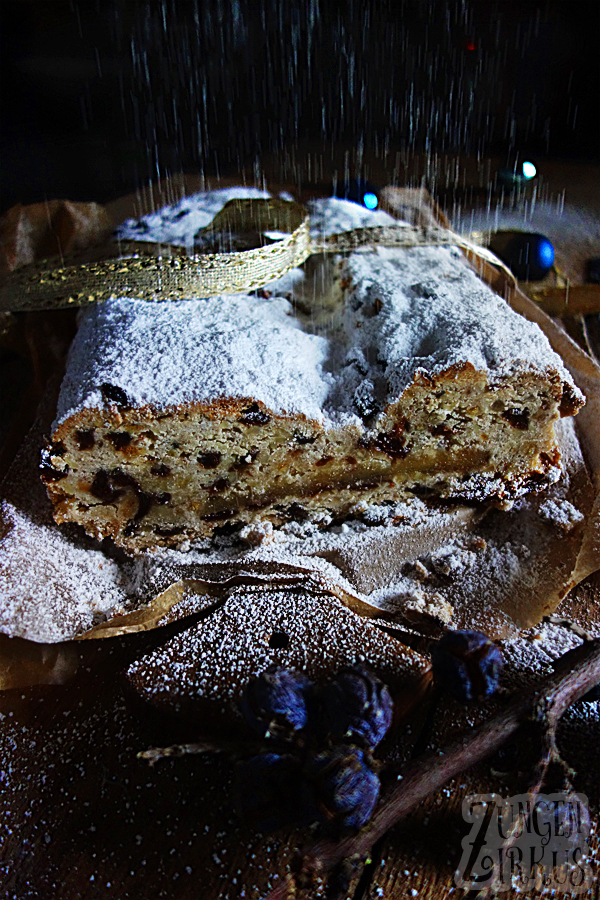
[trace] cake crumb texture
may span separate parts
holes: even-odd
[[[414,494],[469,502],[486,500],[507,506],[528,492],[542,489],[561,477],[554,426],[558,417],[575,413],[584,400],[540,329],[515,313],[476,276],[455,248],[433,247],[361,249],[343,257],[319,258],[253,294],[163,303],[115,299],[83,313],[60,394],[52,442],[47,449],[43,474],[59,522],[76,521],[98,540],[108,536],[131,551],[158,545],[175,546],[211,533],[220,526],[241,527],[265,520],[275,527],[317,514],[345,518],[361,498],[371,505],[398,501]],[[328,229],[345,227],[359,208],[361,223],[370,215],[355,204],[333,199],[313,203],[313,222]]]

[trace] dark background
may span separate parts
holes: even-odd
[[[59,0],[0,0],[0,207],[55,197],[106,201],[171,172],[183,170],[224,175],[246,166],[258,170],[266,155],[284,155],[299,145],[347,144],[358,149],[357,167],[363,153],[454,153],[508,157],[517,152],[595,162],[600,160],[600,2],[594,0],[321,0]]]

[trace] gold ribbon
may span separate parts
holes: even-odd
[[[10,312],[84,306],[118,297],[156,301],[180,300],[251,291],[268,284],[304,262],[312,253],[349,252],[363,246],[375,244],[398,247],[438,244],[473,246],[450,230],[439,227],[424,228],[401,224],[358,229],[317,239],[311,239],[308,210],[297,202],[270,198],[266,199],[241,199],[229,201],[208,226],[199,233],[200,242],[208,245],[225,242],[228,234],[283,232],[286,236],[266,245],[243,251],[198,253],[190,256],[184,247],[139,241],[112,241],[107,245],[89,250],[75,261],[57,266],[52,260],[26,266],[11,275],[0,288],[0,312]]]

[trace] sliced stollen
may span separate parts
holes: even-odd
[[[348,515],[358,502],[385,503],[416,495],[459,501],[491,501],[504,505],[561,477],[554,425],[559,417],[576,413],[584,399],[539,328],[523,319],[481,282],[456,251],[443,246],[363,251],[284,276],[269,292],[160,304],[117,299],[85,312],[73,346],[43,471],[58,522],[75,521],[97,538],[110,537],[131,551],[157,545],[173,546],[211,534],[216,527],[268,520],[276,526],[295,518]]]

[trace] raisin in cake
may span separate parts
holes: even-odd
[[[96,538],[110,537],[132,551],[158,545],[173,546],[210,535],[216,527],[268,520],[276,526],[292,518],[348,515],[359,501],[381,504],[416,495],[455,501],[490,501],[504,505],[561,477],[554,425],[559,417],[576,413],[584,399],[538,327],[513,312],[504,301],[483,284],[454,248],[435,247],[363,249],[297,270],[259,293],[158,304],[117,298],[84,312],[71,353],[43,471],[57,522],[77,522]]]

